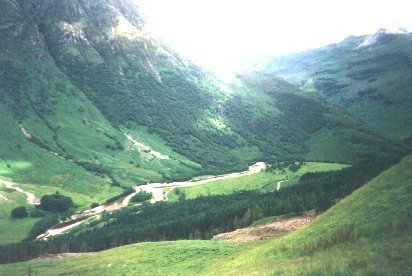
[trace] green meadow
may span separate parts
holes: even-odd
[[[277,189],[277,183],[280,181],[285,181],[281,183],[281,187],[292,185],[297,181],[300,176],[308,172],[318,172],[335,170],[339,170],[347,166],[347,165],[335,163],[310,162],[305,162],[297,171],[293,172],[288,168],[284,170],[276,170],[272,172],[265,171],[250,175],[236,177],[220,180],[218,180],[196,186],[181,188],[177,188],[169,191],[167,195],[169,201],[176,201],[184,194],[187,199],[195,198],[200,196],[223,195],[230,194],[244,190],[257,190],[265,192],[272,191]]]
[[[410,199],[412,195],[412,156],[408,156],[398,164],[385,171],[325,212],[304,228],[283,236],[259,242],[241,244],[221,241],[187,241],[144,243],[125,246],[97,253],[90,253],[82,256],[58,260],[38,260],[0,266],[0,275],[24,275],[31,266],[33,275],[148,275],[159,274],[180,275],[188,274],[211,275],[222,274],[245,275],[406,275],[410,273],[408,266],[412,260],[412,233],[410,224],[412,205]]]

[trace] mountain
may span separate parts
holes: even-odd
[[[364,36],[351,36],[339,43],[303,52],[276,57],[270,60],[264,71],[275,74],[302,88],[319,93],[328,100],[333,101],[344,108],[355,117],[363,121],[384,136],[399,139],[406,139],[412,135],[412,114],[410,110],[412,106],[412,92],[411,88],[412,80],[412,34],[404,30],[399,30],[395,32],[380,28],[375,34]]]
[[[43,272],[92,274],[103,273],[152,272],[155,264],[156,273],[183,272],[264,274],[288,271],[299,273],[326,274],[346,273],[371,274],[370,263],[383,255],[370,249],[384,245],[383,273],[402,274],[408,267],[409,238],[410,156],[391,168],[408,149],[406,144],[411,141],[409,82],[410,34],[381,32],[369,37],[351,37],[339,44],[303,53],[275,59],[263,70],[240,73],[233,83],[224,83],[213,75],[180,56],[167,45],[148,32],[140,10],[133,0],[0,0],[0,263],[22,262],[18,264],[0,266],[0,274],[8,275]],[[212,241],[180,241],[184,239],[210,239],[216,235],[270,219],[317,213],[319,217],[307,228],[269,240],[245,245]],[[190,199],[178,188],[210,183],[216,186],[227,177],[233,192],[226,194],[219,187],[212,192],[204,185],[205,194]],[[47,254],[104,251],[69,260],[37,262],[32,265],[23,262]],[[402,250],[400,255],[389,245],[392,241]],[[173,190],[177,200],[169,200],[168,193]],[[328,165],[342,170],[323,171]],[[122,247],[137,242],[144,244]]]
[[[56,192],[72,198],[75,206],[73,212],[89,208],[93,203],[104,204],[107,200],[125,192],[130,187],[150,182],[165,182],[185,180],[201,175],[214,175],[246,169],[248,165],[260,161],[271,163],[282,161],[323,161],[355,164],[365,159],[385,157],[404,149],[404,145],[382,136],[335,104],[330,103],[318,95],[298,88],[273,74],[258,72],[241,74],[235,84],[224,84],[213,75],[181,57],[169,47],[147,32],[139,7],[131,0],[0,0],[0,122],[2,129],[0,136],[0,177],[33,194],[38,198]],[[0,243],[18,242],[26,238],[33,229],[42,229],[57,218],[51,215],[44,218],[32,217],[25,220],[15,220],[10,217],[11,209],[23,205],[33,211],[34,207],[27,202],[24,196],[0,183],[0,191],[12,194],[0,198]]]
[[[302,93],[288,92],[297,90],[290,85],[283,85],[280,98],[276,99],[266,91],[252,96],[247,94],[248,88],[237,89],[227,88],[212,75],[184,59],[147,32],[138,7],[130,0],[69,1],[49,0],[45,1],[33,0],[28,1],[2,0],[0,26],[0,68],[1,122],[5,130],[0,134],[3,142],[0,147],[1,175],[22,182],[54,186],[82,193],[88,189],[108,190],[104,185],[127,186],[146,182],[188,178],[193,175],[243,169],[247,163],[265,159],[300,159],[310,156],[317,139],[312,137],[314,133],[329,142],[329,148],[324,149],[325,157],[314,153],[313,158],[352,162],[362,154],[360,148],[367,151],[385,147],[385,141],[348,115],[335,111],[323,101],[316,100],[317,110],[307,111],[319,118],[314,126],[304,125],[312,123],[300,119],[312,101]],[[333,145],[344,140],[332,134],[322,137],[318,130],[327,127],[339,131],[339,123],[352,131],[351,138],[358,145],[354,148],[347,143],[346,153],[333,152]],[[296,110],[296,101],[307,103]],[[377,140],[377,148],[373,147],[371,140]]]
[[[267,147],[264,143],[258,147],[263,148],[265,153],[273,152],[273,144],[278,152],[280,146],[284,151],[284,158],[295,160],[304,157],[305,160],[312,160],[335,161],[351,164],[351,160],[362,160],[376,154],[389,154],[393,150],[402,148],[401,143],[389,142],[370,129],[362,122],[354,118],[343,109],[335,104],[327,102],[317,94],[302,90],[273,74],[258,71],[238,75],[239,83],[232,85],[232,89],[238,93],[238,98],[249,100],[247,111],[242,111],[248,115],[243,119],[240,114],[235,117],[242,118],[241,122],[247,121],[254,116],[253,113],[263,113],[264,117],[257,117],[256,123],[243,126],[241,134],[245,136],[251,133],[257,133],[260,140],[255,143],[259,145],[259,141],[265,141],[272,147]],[[298,149],[301,155],[295,154]]]

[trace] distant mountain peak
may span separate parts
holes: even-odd
[[[393,27],[381,28],[376,32],[373,34],[366,36],[366,38],[361,42],[357,48],[361,48],[376,44],[378,42],[389,35],[396,34],[405,34],[409,33],[407,29],[403,27],[395,26],[397,27]]]

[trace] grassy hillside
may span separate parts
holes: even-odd
[[[412,55],[412,34],[391,34],[381,30],[374,35],[348,38],[342,42],[321,48],[275,58],[271,60],[265,71],[279,76],[303,88],[317,92],[329,100],[335,101],[356,117],[361,119],[381,134],[398,139],[404,139],[412,134],[412,115],[409,111],[412,105],[411,89]],[[368,40],[374,43],[368,44],[361,44]]]
[[[248,86],[225,88],[212,76],[178,55],[168,47],[147,33],[139,8],[130,0],[68,1],[22,1],[4,0],[2,4],[0,23],[7,27],[0,29],[0,48],[4,54],[0,56],[1,124],[7,127],[9,133],[1,133],[0,139],[6,142],[0,149],[0,174],[14,179],[19,182],[48,184],[65,182],[82,187],[98,182],[102,185],[118,184],[125,186],[153,181],[188,178],[201,173],[217,173],[244,169],[249,162],[265,160],[303,159],[313,151],[316,159],[321,159],[323,152],[332,161],[353,161],[360,157],[352,154],[377,150],[373,145],[386,142],[362,129],[363,125],[325,106],[323,102],[306,97],[294,87],[278,80],[275,91]],[[316,131],[327,130],[332,133],[331,144],[343,144],[336,138],[343,124],[345,131],[350,131],[359,146],[347,148],[345,153],[328,148],[321,152],[312,145],[311,136]],[[167,152],[172,158],[168,160],[158,160],[138,150],[132,150],[124,132],[130,132],[155,150]],[[9,171],[13,162],[20,162],[37,169]],[[68,170],[77,172],[74,176],[64,175]],[[32,138],[25,137],[22,127]]]
[[[330,209],[314,221],[307,227],[290,234],[276,241],[266,243],[242,254],[229,262],[222,271],[241,272],[246,274],[250,272],[268,274],[272,273],[313,274],[360,274],[365,275],[379,273],[386,275],[407,275],[411,271],[410,263],[412,259],[412,230],[410,225],[412,205],[410,199],[412,192],[412,156],[408,156],[399,163],[381,174]]]
[[[334,274],[345,275],[368,275],[372,274],[395,275],[409,275],[412,256],[412,232],[410,223],[412,206],[410,199],[412,192],[412,156],[408,156],[399,163],[379,175],[316,219],[306,227],[282,237],[266,241],[249,244],[236,244],[227,242],[207,241],[185,241],[158,243],[148,243],[126,246],[98,253],[60,260],[43,260],[31,262],[32,272],[45,274],[51,271],[55,274],[84,274],[89,275],[111,273],[182,274],[195,272],[199,274],[249,274],[328,275]],[[18,275],[28,271],[29,262],[0,266],[0,273],[7,275]]]
[[[0,243],[9,243],[18,242],[26,238],[33,225],[41,218],[29,218],[22,220],[13,220],[10,215],[13,208],[24,205],[27,203],[26,196],[11,189],[7,188],[0,183]]]
[[[215,181],[197,186],[174,189],[170,192],[167,195],[169,201],[175,201],[184,196],[187,200],[201,196],[208,196],[215,195],[230,194],[244,190],[258,190],[263,192],[276,190],[278,181],[282,181],[281,187],[292,185],[297,182],[297,179],[302,175],[308,172],[318,172],[336,170],[338,170],[348,166],[346,165],[332,163],[306,162],[296,171],[292,172],[288,167],[283,170],[279,169],[269,172],[261,172],[253,175],[243,176],[221,180]]]
[[[10,179],[19,187],[40,197],[57,192],[73,199],[76,211],[87,208],[93,203],[101,203],[129,187],[150,182],[166,182],[185,179],[204,174],[216,174],[242,170],[255,161],[326,161],[352,164],[371,155],[382,157],[403,148],[369,130],[365,124],[315,95],[310,95],[281,79],[260,75],[242,76],[242,84],[226,88],[210,74],[181,57],[163,43],[152,37],[147,31],[139,9],[132,0],[1,0],[0,5],[0,136],[0,177]],[[11,200],[2,200],[0,210],[0,243],[20,242],[39,219],[10,220],[9,211],[20,204],[31,209],[20,194],[2,190],[1,194]],[[232,229],[250,208],[245,202],[251,198],[244,193],[238,199],[234,195],[228,203],[233,206],[230,223],[219,221],[213,226],[206,216],[193,217],[190,211],[195,202],[183,203],[178,210],[200,224],[182,230],[174,239],[196,234],[205,226],[202,235],[209,237],[214,230]],[[139,230],[135,226],[113,225],[103,220],[112,218],[106,213],[89,231],[105,231],[102,225],[108,226],[110,235],[95,237],[113,239],[98,250],[138,240],[147,241],[146,232],[152,226],[140,220]],[[155,217],[155,224],[161,230],[153,232],[153,239],[165,239],[159,221],[166,224],[165,217]],[[147,208],[147,213],[174,210],[166,203]],[[276,210],[292,210],[292,204],[286,199]],[[130,208],[124,213],[125,217],[143,215]],[[223,196],[211,200],[223,214],[221,203]],[[123,240],[117,238],[127,227],[129,236]],[[93,239],[84,236],[89,248],[94,248]],[[207,200],[200,203],[201,211],[209,209]],[[176,221],[167,219],[168,227],[174,230]],[[256,181],[250,188],[265,184],[267,180]],[[308,199],[305,206],[314,206],[313,195]],[[254,202],[260,195],[250,192]],[[73,241],[73,246],[84,246]],[[331,197],[324,200],[330,205]],[[250,223],[246,215],[245,224]],[[174,213],[177,218],[182,214]]]
[[[259,139],[256,143],[267,153],[279,156],[285,160],[296,160],[303,158],[309,161],[322,161],[346,163],[351,163],[351,160],[360,160],[371,155],[386,155],[403,147],[400,143],[386,140],[375,131],[371,130],[360,120],[354,118],[346,111],[337,105],[327,101],[315,93],[299,89],[295,86],[271,73],[261,71],[239,74],[240,84],[232,86],[234,90],[240,92],[236,99],[256,101],[258,106],[239,113],[230,114],[235,118],[239,118],[248,123],[239,128],[242,134],[246,136],[255,134],[259,135]],[[260,113],[267,110],[269,106],[275,106],[276,108],[267,113]],[[262,142],[271,142],[277,147],[269,146]],[[250,119],[255,112],[259,114],[254,120]],[[254,99],[257,94],[261,101]]]

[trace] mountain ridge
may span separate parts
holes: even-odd
[[[0,0],[0,123],[5,130],[0,133],[0,176],[12,181],[37,197],[57,192],[73,199],[76,211],[87,209],[94,203],[101,204],[135,186],[152,183],[189,180],[195,176],[212,175],[244,170],[248,165],[261,161],[269,163],[304,161],[324,161],[354,164],[371,157],[385,157],[404,150],[405,146],[384,137],[344,110],[314,93],[303,90],[273,74],[259,73],[242,74],[236,84],[225,84],[206,71],[181,57],[168,46],[152,37],[146,30],[138,7],[130,0],[64,0],[30,1]],[[0,218],[1,224],[22,228],[21,235],[14,235],[13,242],[21,241],[40,218],[20,221],[12,220],[9,215],[11,206],[16,207],[17,202],[26,203],[20,199],[6,206]]]
[[[411,81],[410,74],[412,67],[412,33],[392,33],[381,30],[369,36],[350,37],[339,43],[329,45],[321,48],[273,58],[263,70],[267,72],[279,75],[299,87],[316,92],[328,100],[333,101],[347,110],[355,117],[363,121],[384,136],[399,139],[405,139],[411,135],[411,121],[410,112],[407,111],[412,104],[412,99],[409,87]]]

